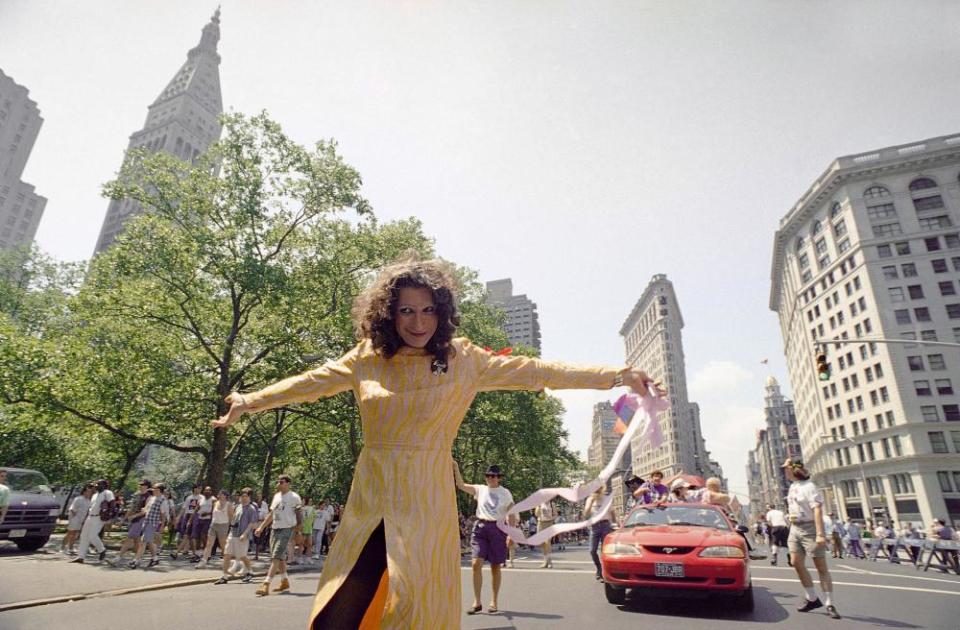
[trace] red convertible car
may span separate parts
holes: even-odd
[[[743,534],[747,528],[737,525],[717,506],[693,503],[668,503],[659,505],[639,506],[632,511],[621,528],[605,537],[601,550],[601,562],[606,598],[612,604],[624,604],[628,589],[655,593],[700,596],[719,594],[731,597],[737,609],[753,610],[753,596],[749,565],[749,550]]]

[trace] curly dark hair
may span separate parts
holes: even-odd
[[[457,281],[451,264],[438,259],[423,260],[417,253],[411,252],[383,268],[375,280],[357,296],[353,309],[353,318],[358,337],[370,339],[376,351],[389,360],[404,344],[395,326],[395,312],[401,288],[424,288],[430,290],[435,306],[438,322],[437,329],[425,348],[434,358],[436,364],[445,366],[452,352],[451,341],[461,321],[457,303]]]

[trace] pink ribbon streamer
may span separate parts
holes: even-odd
[[[658,433],[659,426],[655,428],[650,425],[658,425],[657,414],[669,407],[669,402],[666,398],[655,395],[651,386],[646,396],[639,397],[634,394],[623,395],[636,397],[639,401],[639,406],[625,433],[621,436],[614,454],[597,478],[573,488],[548,488],[538,490],[512,507],[497,523],[499,529],[507,534],[515,543],[536,546],[559,534],[585,528],[605,519],[612,504],[612,494],[606,495],[599,509],[589,519],[572,523],[555,524],[529,537],[525,536],[521,530],[507,523],[509,517],[530,510],[559,496],[573,503],[583,501],[599,488],[605,485],[613,474],[630,444],[631,438],[642,429],[648,436]]]

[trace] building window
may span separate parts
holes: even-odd
[[[849,239],[844,239],[838,243],[838,253],[842,253],[850,249],[850,243]]]
[[[955,271],[960,271],[960,256],[953,256],[955,257],[951,257],[952,264]]]
[[[883,186],[877,185],[876,186],[872,186],[866,189],[863,194],[863,198],[868,199],[887,197],[889,197],[890,193],[888,189]]]
[[[940,419],[938,414],[938,410],[936,406],[929,405],[921,406],[922,417],[925,422],[939,422]]]
[[[904,332],[900,334],[901,339],[912,340],[916,340],[917,336],[915,332]],[[906,348],[913,348],[917,347],[917,344],[904,344],[903,347]]]
[[[960,234],[948,234],[944,235],[945,244],[948,249],[955,249],[960,248]]]
[[[904,277],[914,277],[918,276],[916,265],[913,263],[906,263],[901,266]]]
[[[914,311],[915,317],[918,322],[930,322],[931,318],[929,313],[929,309],[925,307],[921,307],[919,308],[915,308]]]
[[[804,284],[810,282],[812,279],[812,273],[809,269],[805,271],[804,271],[802,275],[802,281]]]
[[[813,224],[811,230],[811,235],[815,235],[819,234],[822,230],[822,225],[820,221],[816,220]]]
[[[807,253],[802,253],[798,258],[798,263],[801,269],[807,268],[809,265],[809,258]]]
[[[941,249],[939,239],[938,237],[925,238],[925,244],[928,252],[937,251]]]
[[[936,432],[928,432],[928,435],[933,453],[949,453],[949,449],[948,449],[944,434],[941,430]]]
[[[930,178],[923,177],[913,180],[909,185],[910,192],[911,191],[923,190],[937,187],[937,183]]]
[[[930,195],[932,196],[921,197],[913,199],[914,206],[917,211],[922,211],[936,209],[940,209],[944,207],[943,201],[941,195]]]
[[[907,362],[909,367],[911,371],[923,371],[925,370],[922,356],[907,356]]]
[[[901,442],[900,437],[895,435],[896,436],[892,436],[892,441],[895,455],[898,457],[902,456],[902,446]]]
[[[905,301],[905,297],[903,289],[900,287],[888,287],[888,294],[891,302],[901,302]]]
[[[944,281],[938,283],[939,288],[941,296],[947,296],[956,295],[956,290],[952,281]]]
[[[960,405],[954,404],[949,404],[947,405],[943,405],[944,417],[945,421],[960,421]]]
[[[894,204],[890,203],[868,206],[867,207],[867,212],[870,220],[878,220],[897,216]]]
[[[948,268],[947,263],[945,259],[936,259],[931,261],[932,268],[935,273],[943,273],[948,272]]]
[[[951,379],[936,379],[935,384],[938,394],[943,395],[952,395],[954,392],[952,385]]]
[[[946,304],[946,310],[947,314],[950,319],[960,319],[960,303],[955,304]]]
[[[941,371],[946,369],[944,357],[942,354],[932,354],[927,356],[927,360],[932,371]]]
[[[815,250],[818,255],[826,254],[827,250],[827,246],[826,241],[823,237],[815,242]]]
[[[884,224],[874,225],[872,229],[874,237],[879,238],[902,234],[902,228],[898,222]]]
[[[920,218],[918,221],[920,228],[925,231],[930,231],[945,228],[952,227],[952,222],[948,216],[944,215],[938,215],[940,216],[925,218]]]
[[[928,396],[932,395],[932,391],[928,380],[915,380],[914,384],[916,395],[921,396]]]
[[[911,299],[923,299],[924,297],[923,291],[921,285],[911,285],[907,287],[909,295]]]
[[[896,265],[883,266],[882,268],[884,279],[890,280],[899,278],[899,277]]]
[[[867,483],[870,496],[871,495],[880,495],[884,494],[883,489],[882,482],[879,477],[867,477]]]
[[[938,471],[937,473],[938,479],[940,486],[942,492],[952,492],[953,488],[952,486],[949,472],[945,471]]]
[[[877,246],[878,258],[887,258],[892,257],[893,253],[890,245],[886,244]]]
[[[842,211],[842,205],[838,202],[834,202],[831,207],[830,212],[830,217],[831,219],[839,215]]]

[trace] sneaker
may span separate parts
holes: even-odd
[[[170,556],[171,560],[177,560],[178,556],[178,553],[176,552],[171,552]]]
[[[828,616],[834,619],[840,619],[841,617],[838,612],[834,605],[828,605],[826,608]]]
[[[215,585],[219,585],[226,584],[228,581],[226,577],[222,576],[219,579],[214,582]]]
[[[822,601],[818,598],[812,601],[805,599],[803,605],[797,607],[798,612],[808,612],[823,606]]]
[[[104,550],[100,552],[98,557],[101,562],[105,559],[107,554],[107,550],[105,548]]]
[[[208,562],[198,561],[195,566],[194,568],[198,570],[208,568]]]
[[[150,560],[147,566],[148,568],[153,567],[158,565],[160,561],[158,558],[155,558]]]
[[[68,562],[73,563],[84,564],[85,562],[84,558],[80,557],[78,557]]]
[[[241,581],[244,583],[250,583],[254,577],[253,573],[247,573],[242,577]]]
[[[77,554],[76,550],[72,549],[71,549],[66,553],[71,556],[76,556]]]
[[[289,590],[290,586],[288,579],[282,577],[279,587],[274,591],[279,592]]]
[[[269,595],[270,587],[269,583],[265,582],[257,589],[256,593],[257,597]]]
[[[136,569],[138,566],[138,564],[134,559],[127,564],[127,567],[131,569]]]

